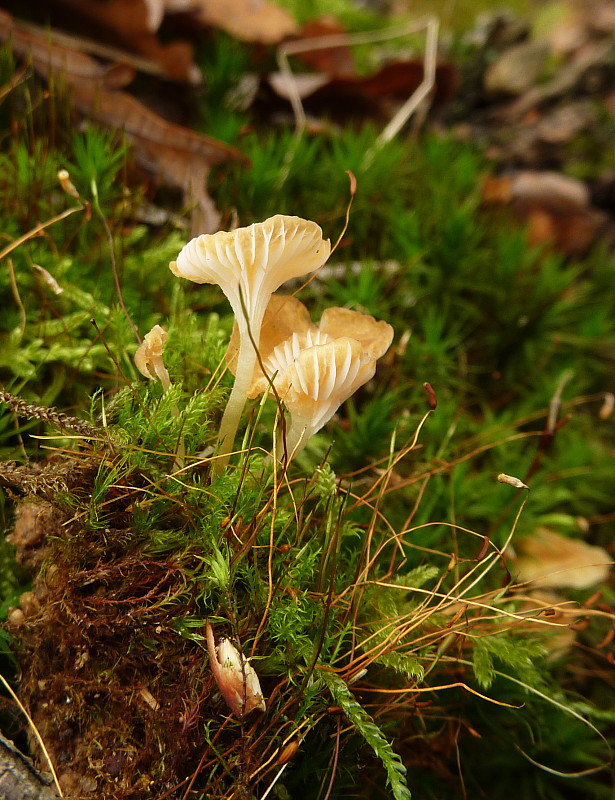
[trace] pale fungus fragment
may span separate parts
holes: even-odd
[[[266,708],[258,677],[254,669],[242,653],[227,639],[221,639],[216,647],[211,624],[206,622],[206,636],[211,669],[219,689],[231,711],[235,716],[241,719],[255,709],[265,712]]]
[[[253,377],[264,315],[271,296],[281,284],[293,278],[301,277],[321,267],[328,259],[331,249],[329,240],[323,240],[321,229],[316,223],[293,216],[276,215],[268,220],[229,232],[202,235],[194,239],[183,248],[176,261],[170,264],[171,271],[177,276],[186,278],[200,284],[211,283],[219,285],[229,301],[235,315],[239,334],[239,347],[235,369],[236,379],[221,424],[218,439],[220,456],[216,465],[218,472],[226,465],[232,447],[239,421]]]
[[[168,333],[159,325],[155,325],[146,335],[137,350],[134,357],[135,364],[140,373],[145,377],[152,380],[159,379],[165,393],[170,388],[171,384],[170,376],[163,362],[163,352],[166,341],[168,337]]]
[[[497,482],[505,484],[511,486],[518,489],[529,489],[529,487],[519,479],[517,477],[508,475],[504,473],[500,473],[497,477]]]
[[[75,199],[80,200],[80,196],[77,189],[71,181],[69,172],[65,169],[60,169],[57,174],[58,180],[63,191]]]

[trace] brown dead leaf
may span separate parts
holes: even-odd
[[[347,44],[318,49],[301,51],[294,54],[295,58],[319,73],[323,73],[331,78],[342,77],[351,77],[356,75],[356,66],[351,47]],[[342,35],[346,32],[343,26],[333,17],[324,17],[305,24],[293,41],[301,42],[308,40],[317,40],[321,37],[337,36]]]
[[[43,28],[24,25],[13,20],[13,16],[0,9],[0,42],[11,42],[15,53],[27,60],[30,56],[36,70],[38,65],[41,71],[45,70],[45,75],[55,72],[71,75],[76,80],[104,82],[107,71],[107,67],[84,53],[54,43]]]
[[[570,256],[583,255],[591,245],[604,227],[605,215],[590,205],[589,191],[584,183],[552,171],[541,171],[523,170],[506,176],[486,176],[483,185],[483,200],[489,204],[508,205],[519,220],[527,225],[526,232],[528,240],[532,245],[546,244]]]
[[[193,205],[192,233],[214,232],[219,226],[220,216],[206,190],[206,182],[212,165],[234,160],[249,163],[247,158],[239,151],[224,143],[169,122],[150,110],[129,93],[109,88],[107,78],[111,70],[89,56],[54,44],[47,31],[40,30],[38,35],[29,27],[27,32],[6,13],[0,11],[0,40],[11,40],[15,53],[31,61],[35,70],[45,78],[61,73],[72,93],[76,107],[86,116],[105,126],[122,129],[134,146],[135,159],[161,182],[179,188],[183,191],[186,204]]]
[[[195,0],[194,4],[199,20],[204,24],[219,28],[240,40],[264,44],[276,44],[297,31],[297,24],[289,12],[274,3],[263,0]]]
[[[248,159],[231,146],[169,122],[148,109],[134,97],[125,92],[108,90],[104,87],[95,87],[88,83],[77,82],[71,85],[77,107],[89,117],[112,128],[121,127],[134,145],[137,161],[162,183],[181,188],[184,194],[184,202],[193,207],[192,216],[191,235],[214,232],[219,229],[220,215],[206,191],[207,182],[211,166],[231,160],[237,160],[249,164]]]
[[[164,75],[170,79],[195,83],[201,82],[200,72],[194,63],[192,47],[186,42],[177,41],[162,45],[150,27],[152,22],[151,11],[146,0],[53,0],[53,5],[63,14],[62,21],[68,18],[71,26],[96,38],[114,45],[118,44],[157,62],[161,67]]]

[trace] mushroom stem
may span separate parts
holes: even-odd
[[[219,430],[217,445],[217,457],[212,468],[213,475],[219,475],[227,465],[232,451],[237,430],[252,382],[252,378],[257,359],[258,340],[252,340],[246,328],[241,334],[235,381],[222,418]]]
[[[289,461],[293,458],[295,454],[303,450],[308,441],[315,432],[308,419],[300,419],[291,418],[286,435],[286,451]],[[280,432],[279,439],[278,453],[284,454],[284,444],[282,440],[282,435]]]

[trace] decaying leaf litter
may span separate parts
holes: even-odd
[[[473,560],[454,558],[418,604],[402,602],[400,590],[415,594],[440,571],[427,561],[407,572],[408,544],[400,531],[410,530],[414,511],[391,537],[377,527],[383,497],[421,480],[421,471],[407,473],[407,460],[421,453],[421,424],[388,464],[381,461],[350,479],[337,480],[325,460],[288,507],[284,481],[300,481],[284,458],[269,490],[257,453],[240,459],[225,480],[207,479],[216,427],[203,434],[199,421],[224,405],[205,396],[220,380],[213,371],[193,396],[191,418],[179,388],[166,385],[164,401],[153,392],[125,394],[104,404],[90,428],[79,433],[64,414],[3,394],[11,412],[46,421],[73,437],[45,462],[3,466],[2,481],[10,497],[24,493],[11,537],[18,559],[30,568],[35,583],[9,615],[9,629],[21,644],[22,694],[60,775],[64,796],[153,797],[230,796],[241,790],[260,796],[278,786],[296,786],[301,767],[322,772],[325,794],[341,779],[335,767],[355,740],[340,738],[351,727],[378,756],[395,798],[407,796],[403,755],[415,796],[422,796],[411,775],[427,766],[445,776],[459,735],[452,726],[436,747],[420,741],[419,729],[430,716],[423,675],[441,664],[437,683],[468,686],[467,663],[473,641],[474,674],[485,691],[508,659],[530,684],[531,678],[479,612],[481,606],[501,614],[499,625],[514,638],[550,626],[568,636],[555,653],[574,646],[574,628],[609,618],[608,592],[586,597],[583,615],[568,596],[543,592],[566,586],[566,559],[550,566],[544,550],[560,549],[551,528],[506,549],[505,569],[497,547],[480,529]],[[440,93],[429,124],[453,126],[459,137],[480,136],[501,172],[485,180],[484,203],[507,203],[528,224],[528,240],[575,255],[587,252],[599,239],[609,242],[608,171],[599,164],[597,176],[574,175],[579,146],[561,133],[557,143],[545,136],[553,106],[564,117],[569,92],[608,99],[609,71],[586,82],[609,48],[609,29],[597,3],[591,22],[571,4],[579,30],[564,58],[570,68],[535,86],[506,85],[501,75],[531,34],[514,20],[496,16],[474,31],[477,62],[483,59],[482,82],[444,61],[435,74]],[[154,114],[123,89],[128,73],[108,50],[84,57],[82,33],[70,48],[8,17],[2,19],[21,59],[32,46],[32,66],[49,81],[63,74],[81,115],[115,128],[124,115],[137,162],[183,191],[194,234],[226,227],[253,223],[216,208],[203,189],[213,163],[235,159],[243,170],[250,168],[240,149],[207,139]],[[386,67],[354,82],[350,114],[341,107],[350,83],[328,83],[331,100],[313,105],[303,96],[307,127],[324,135],[361,117],[375,117],[381,127],[421,83],[420,60],[406,75],[400,58],[390,66],[396,88],[386,98],[381,83]],[[176,63],[156,41],[162,13],[187,13],[182,4],[133,4],[139,24],[122,35],[121,3],[94,4],[97,23],[138,54],[127,58],[133,68],[156,75]],[[207,614],[212,615],[219,646],[209,646],[210,659],[232,639],[239,692],[235,723],[217,696],[204,647]],[[529,475],[538,472],[567,420],[557,390]],[[269,92],[275,81],[266,76],[253,96],[253,108],[270,120],[282,109],[292,125],[290,107]],[[576,564],[603,565],[578,586],[601,584],[608,576],[609,554],[580,548],[571,557]],[[247,665],[262,677],[267,714],[243,718],[248,698]],[[365,538],[350,586],[338,585],[341,557],[359,531]],[[501,591],[511,577],[527,583],[526,605],[508,606]],[[486,568],[503,571],[495,586],[473,597],[466,587]],[[230,32],[271,45],[300,29],[293,23],[275,34]],[[307,628],[276,638],[277,624],[316,613]],[[326,731],[334,743],[329,763],[320,765],[313,742]],[[501,142],[499,115],[513,120],[520,115],[512,147]],[[399,369],[405,346],[401,341],[380,371],[379,380]],[[394,749],[373,719],[397,720]],[[292,578],[294,561],[316,559],[317,569]],[[348,506],[373,512],[347,522],[342,514]],[[182,77],[191,83],[199,78],[188,56]],[[279,432],[285,435],[284,398],[278,398]],[[593,129],[594,116],[584,127],[572,123],[568,136]],[[265,429],[274,422],[265,405],[259,412]],[[332,74],[313,53],[310,66]],[[600,643],[605,657],[611,654],[608,632]],[[300,636],[318,637],[311,652]],[[433,388],[423,408],[436,409]],[[193,515],[213,520],[199,530]],[[353,427],[360,427],[360,405],[351,418]],[[478,93],[463,92],[469,76]],[[484,113],[467,116],[470,101]],[[315,551],[314,529],[325,544]],[[564,577],[540,584],[542,574]],[[510,487],[523,488],[523,481],[510,477]],[[311,114],[327,109],[326,123]],[[434,461],[423,476],[443,468]],[[352,788],[356,796],[370,796],[366,789]],[[532,146],[517,144],[526,133]],[[256,434],[260,448],[272,447]]]

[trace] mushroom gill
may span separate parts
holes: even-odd
[[[311,436],[319,430],[329,421],[340,405],[360,387],[371,379],[375,373],[376,359],[365,352],[358,340],[343,337],[321,344],[312,345],[300,351],[297,357],[284,369],[279,372],[275,380],[276,390],[290,413],[290,423],[286,432],[286,452],[290,458],[303,448]]]

